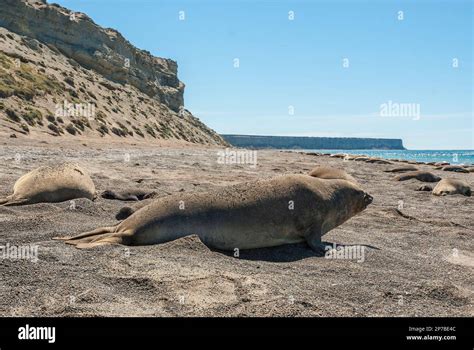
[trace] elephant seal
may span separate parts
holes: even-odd
[[[365,156],[359,156],[355,158],[354,157],[354,161],[366,161],[370,159],[369,157]]]
[[[55,237],[79,248],[88,248],[108,244],[141,245],[159,244],[194,234],[198,235],[202,242],[209,247],[225,250],[262,248],[306,241],[313,250],[321,251],[321,236],[363,210],[371,203],[373,198],[354,183],[338,179],[320,179],[306,175],[283,175],[273,179],[254,181],[216,189],[210,192],[176,194],[159,198],[134,213],[116,226],[100,228],[71,237]]]
[[[389,170],[386,170],[383,172],[398,173],[413,171],[417,171],[420,170],[416,167],[411,165],[406,165],[408,166],[402,166],[394,168]]]
[[[338,154],[330,154],[330,157],[335,158],[339,158],[344,159],[342,158],[346,157],[346,154],[336,153]]]
[[[127,218],[133,214],[133,213],[149,204],[151,202],[149,201],[143,201],[138,204],[133,206],[133,207],[126,206],[121,208],[115,217],[118,220],[123,220]],[[155,197],[151,197],[149,198],[153,198]]]
[[[451,165],[449,166],[445,166],[441,169],[444,171],[449,171],[463,173],[469,173],[469,170],[461,166]]]
[[[139,190],[130,189],[132,190],[119,191],[107,190],[103,191],[100,197],[107,199],[113,199],[125,201],[140,201],[145,199],[152,198],[157,192],[150,192]]]
[[[378,158],[368,158],[370,159],[366,161],[366,163],[381,164],[394,164],[390,161]]]
[[[356,179],[350,175],[348,174],[343,170],[335,168],[323,166],[319,166],[308,172],[310,176],[322,179],[341,179],[346,180],[353,183],[358,184]]]
[[[115,218],[118,220],[123,220],[127,218],[133,214],[136,210],[130,207],[122,207],[116,215]]]
[[[431,192],[433,188],[431,186],[427,185],[422,185],[415,190],[417,191],[422,191]]]
[[[402,174],[395,177],[394,180],[399,181],[404,181],[412,179],[416,179],[423,182],[437,182],[441,180],[441,178],[429,172],[423,171],[411,171]]]
[[[0,205],[10,206],[31,204],[45,202],[61,202],[77,198],[87,198],[93,200],[96,196],[94,183],[85,170],[75,163],[64,163],[52,166],[43,166],[33,170],[19,178],[13,186],[13,194],[6,197],[0,200]]]
[[[471,191],[470,187],[466,182],[459,180],[451,178],[445,178],[438,183],[433,190],[433,195],[440,196],[450,195],[457,194],[461,194],[465,196],[471,196]]]
[[[347,155],[342,159],[346,161],[353,160],[359,156],[355,155],[347,154],[349,155]]]

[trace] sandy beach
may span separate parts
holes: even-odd
[[[193,236],[160,245],[132,247],[106,246],[88,250],[81,250],[50,239],[55,236],[70,235],[117,223],[115,216],[121,207],[141,205],[148,202],[127,202],[98,198],[94,201],[79,199],[70,202],[37,204],[18,207],[0,207],[0,245],[37,247],[37,260],[0,258],[0,316],[473,316],[474,285],[473,222],[474,198],[457,195],[437,197],[428,192],[414,191],[423,183],[416,180],[398,182],[393,180],[394,174],[383,172],[399,164],[372,164],[335,158],[274,150],[259,150],[256,168],[243,164],[218,164],[218,148],[187,146],[183,143],[166,143],[151,146],[144,143],[112,143],[75,139],[50,139],[46,141],[17,138],[0,145],[0,196],[10,195],[14,183],[23,174],[39,166],[64,161],[76,161],[89,171],[98,191],[137,188],[156,192],[158,197],[184,192],[204,191],[237,183],[287,174],[306,173],[317,165],[327,165],[343,169],[356,178],[365,190],[375,198],[367,209],[322,237],[327,244],[364,245],[364,261],[352,259],[331,259],[313,252],[305,243],[240,252],[239,258],[232,253],[211,250]],[[474,186],[474,173],[458,173],[435,170],[433,166],[419,165],[420,169],[428,170],[441,177],[459,178]]]

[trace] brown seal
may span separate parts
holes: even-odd
[[[33,170],[19,178],[14,185],[12,194],[3,199],[0,199],[0,203],[7,206],[31,204],[43,202],[60,202],[78,198],[87,198],[91,200],[95,198],[95,187],[93,182],[85,170],[75,163],[62,163],[62,164],[51,166],[43,166]]]
[[[309,175],[317,178],[326,179],[343,179],[354,183],[357,184],[357,180],[353,177],[344,171],[344,170],[331,167],[323,166],[318,166],[309,172]]]
[[[158,244],[195,234],[209,247],[225,250],[261,248],[306,241],[314,250],[321,250],[321,237],[326,233],[362,211],[372,202],[372,197],[355,184],[346,180],[334,179],[321,179],[305,175],[286,175],[272,179],[255,181],[216,189],[210,192],[176,194],[159,198],[134,213],[116,226],[104,227],[72,237],[59,238],[79,248],[87,248],[107,244],[144,245]]]
[[[437,182],[441,180],[441,178],[429,172],[425,171],[412,171],[401,174],[395,177],[394,180],[399,181],[404,181],[412,179],[416,179],[420,181],[427,182]]]
[[[449,166],[444,166],[442,169],[443,171],[447,171],[463,173],[469,173],[469,170],[461,166],[451,165]]]
[[[402,166],[394,168],[389,170],[386,170],[383,172],[399,173],[412,171],[416,171],[420,170],[416,167],[412,165],[408,165],[406,166]]]
[[[451,178],[447,178],[442,180],[437,184],[433,190],[433,195],[441,196],[457,194],[461,194],[465,196],[471,196],[471,191],[470,187],[466,182],[456,179]]]
[[[130,190],[116,191],[110,190],[106,190],[102,192],[101,197],[107,199],[112,199],[124,201],[140,201],[145,199],[152,198],[156,195],[156,192],[145,191],[138,189],[128,189]]]
[[[416,191],[420,191],[431,192],[433,188],[431,186],[427,185],[423,185],[419,186],[416,190]]]

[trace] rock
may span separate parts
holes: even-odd
[[[172,110],[176,112],[184,105],[183,96],[185,86],[177,77],[177,63],[170,59],[155,57],[148,52],[136,48],[116,30],[98,26],[85,14],[71,11],[58,5],[49,5],[42,1],[8,0],[3,0],[0,9],[0,26],[4,27],[11,31],[28,37],[28,43],[33,39],[54,46],[58,51],[85,67],[96,71],[110,80],[122,84],[130,84],[151,97],[155,97]]]

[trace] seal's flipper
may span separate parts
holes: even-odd
[[[7,197],[0,199],[0,205],[7,206],[17,206],[21,205],[28,204],[29,200],[27,199],[18,199],[14,200],[12,196],[7,196]]]
[[[110,237],[101,238],[88,243],[86,242],[81,242],[77,244],[75,244],[75,247],[79,249],[87,249],[92,248],[98,246],[114,244],[119,244],[123,243],[121,237],[113,236],[108,236]],[[69,241],[64,242],[68,244]]]
[[[97,246],[111,244],[126,244],[123,237],[129,236],[131,233],[127,231],[125,232],[116,232],[116,226],[111,227],[104,227],[97,229],[93,231],[83,233],[76,236],[71,237],[53,238],[63,240],[67,244],[73,245],[80,249],[92,248]]]
[[[305,239],[307,243],[313,251],[317,253],[321,253],[324,249],[324,244],[322,244],[322,242],[321,238],[325,232],[323,230],[321,226],[325,225],[315,224],[317,225],[314,225],[310,226],[305,234]]]
[[[64,243],[77,246],[82,244],[86,244],[95,243],[103,240],[106,238],[112,237],[115,233],[104,233],[100,234],[96,234],[78,238],[78,236],[72,238],[64,241],[66,242]]]
[[[82,233],[75,236],[55,237],[51,238],[54,240],[61,240],[66,241],[79,239],[91,236],[95,236],[100,234],[111,233],[115,232],[116,226],[111,226],[113,227],[102,227],[92,231]]]

